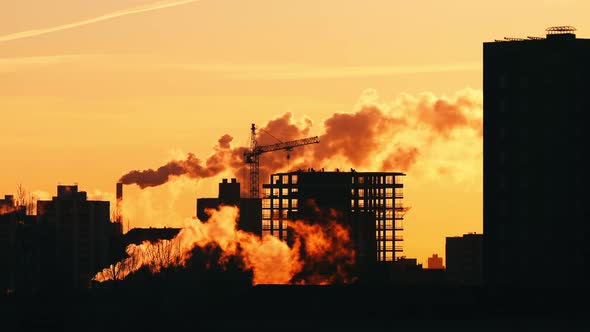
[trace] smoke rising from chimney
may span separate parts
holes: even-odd
[[[467,89],[456,92],[452,97],[438,96],[428,93],[415,96],[404,94],[389,103],[379,103],[375,90],[364,91],[354,112],[333,114],[323,122],[319,144],[294,149],[289,152],[291,169],[324,168],[364,168],[370,170],[406,172],[420,164],[427,168],[443,171],[465,167],[462,159],[443,160],[451,145],[456,152],[466,147],[465,158],[476,159],[481,155],[481,146],[465,146],[465,141],[481,145],[482,138],[483,104],[481,91]],[[243,159],[243,153],[248,147],[231,148],[232,136],[225,134],[219,140],[212,153],[204,162],[190,152],[185,160],[174,160],[156,169],[134,170],[122,176],[119,181],[125,184],[136,184],[141,188],[159,186],[178,176],[186,176],[192,178],[205,178],[215,176],[229,169],[240,182],[247,183],[243,176],[246,165]],[[301,121],[296,121],[292,113],[286,113],[268,122],[258,131],[258,145],[274,144],[278,141],[266,132],[283,141],[292,140],[310,136],[313,121],[306,117]],[[260,155],[260,179],[265,182],[271,173],[286,169],[287,161],[285,150]],[[449,166],[453,161],[458,164]]]
[[[121,177],[118,182],[128,185],[131,184],[136,184],[141,188],[152,187],[161,185],[167,182],[176,176],[187,176],[191,178],[206,178],[217,175],[226,169],[228,163],[234,163],[238,153],[244,149],[231,149],[230,144],[233,139],[231,136],[226,134],[218,140],[218,144],[214,146],[214,152],[204,163],[192,153],[189,153],[185,160],[174,160],[156,169],[138,170],[131,171]]]

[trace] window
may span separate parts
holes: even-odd
[[[502,199],[501,201],[500,199],[499,212],[500,216],[506,216],[507,214],[507,204],[506,200]]]
[[[393,231],[391,230],[386,230],[385,232],[385,236],[386,240],[393,240]]]
[[[288,188],[283,188],[282,191],[282,196],[288,196],[289,192]]]
[[[280,225],[280,221],[277,220],[273,220],[272,223],[272,228],[275,230],[279,229]]]
[[[279,188],[273,188],[272,194],[274,195],[272,196],[279,196]]]
[[[385,188],[385,196],[388,197],[393,197],[393,188]]]
[[[499,130],[499,138],[503,140],[504,139],[506,138],[506,128],[504,127],[500,127]]]
[[[291,183],[293,184],[297,184],[298,180],[298,176],[296,175],[292,175],[291,178]]]
[[[272,207],[274,208],[278,208],[279,206],[279,200],[277,199],[273,199],[272,202]]]
[[[386,184],[393,184],[394,182],[394,176],[392,175],[387,175],[386,178]]]
[[[271,214],[269,209],[263,209],[262,212],[262,218],[265,219],[270,219]]]
[[[527,99],[521,99],[519,104],[520,112],[523,113],[527,113],[527,112],[529,108],[529,104]]]
[[[506,73],[501,73],[498,78],[498,86],[501,88],[506,88],[508,84],[508,78]]]
[[[288,208],[289,200],[290,199],[283,199],[281,200],[282,202],[282,208],[286,209]]]
[[[265,229],[270,229],[270,224],[271,226],[270,220],[263,220],[262,223],[262,228]]]
[[[359,190],[358,188],[358,197],[364,197],[364,189],[360,188]]]
[[[520,76],[519,82],[520,88],[528,88],[529,84],[529,82],[528,77],[524,76]]]
[[[501,113],[505,113],[506,111],[506,101],[503,97],[501,100],[500,98],[499,105],[499,110]]]
[[[291,199],[291,208],[293,209],[297,208],[298,204],[298,199]]]
[[[393,261],[393,252],[391,251],[386,251],[385,254],[385,260],[388,261]]]
[[[392,198],[388,198],[387,200],[386,198],[386,208],[393,208],[393,200]]]
[[[262,208],[270,208],[271,206],[271,200],[269,199],[263,199],[262,202]]]
[[[499,174],[498,177],[498,185],[500,189],[505,190],[507,186],[506,179],[505,175],[503,174]]]
[[[289,176],[287,175],[283,175],[282,178],[282,183],[284,184],[288,184],[289,182]]]

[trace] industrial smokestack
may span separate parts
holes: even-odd
[[[123,183],[121,182],[117,182],[116,187],[116,221],[119,223],[123,222],[122,221],[121,204],[123,197]]]

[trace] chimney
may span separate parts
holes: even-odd
[[[116,185],[116,214],[117,222],[122,222],[121,204],[123,197],[123,183],[119,182]]]

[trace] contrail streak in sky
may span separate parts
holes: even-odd
[[[159,2],[136,7],[117,11],[99,16],[97,17],[75,22],[70,23],[48,28],[29,30],[0,36],[0,42],[2,42],[14,40],[41,35],[54,32],[73,28],[99,22],[110,19],[128,15],[161,9],[192,3],[199,0],[181,0],[183,1],[163,2]]]

